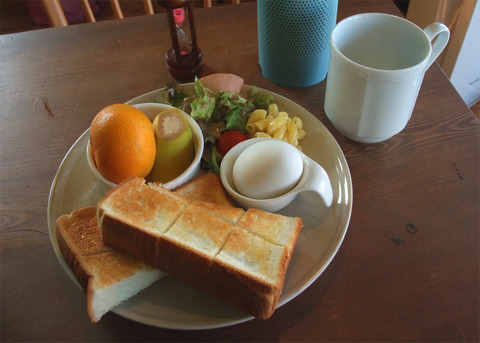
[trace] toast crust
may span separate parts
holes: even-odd
[[[57,240],[60,252],[79,282],[83,290],[86,292],[88,284],[89,274],[84,271],[78,261],[78,256],[85,256],[103,253],[115,249],[104,244],[101,232],[97,225],[96,210],[95,206],[74,211],[68,215],[64,215],[58,218],[56,222],[56,228]]]
[[[137,226],[133,226],[127,221],[115,217],[115,216],[108,214],[101,214],[98,218],[100,227],[108,227],[108,230],[103,230],[102,234],[103,240],[112,246],[128,254],[144,261],[149,260],[152,255],[156,254],[157,249],[156,246],[161,236],[156,232],[147,231]]]

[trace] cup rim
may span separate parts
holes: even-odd
[[[423,70],[425,65],[428,61],[429,57],[432,52],[432,47],[428,38],[424,31],[419,26],[405,18],[400,17],[396,15],[385,13],[368,12],[364,13],[355,14],[343,19],[335,25],[332,31],[330,39],[330,48],[340,56],[344,63],[350,63],[354,65],[359,69],[371,72],[390,74],[394,74],[403,73],[419,69]],[[422,34],[423,39],[428,47],[428,52],[422,60],[411,66],[395,69],[385,69],[370,67],[355,61],[349,58],[343,53],[335,42],[334,37],[336,33],[345,23],[356,20],[359,18],[364,18],[367,17],[380,17],[389,18],[401,22],[405,25],[407,25]]]

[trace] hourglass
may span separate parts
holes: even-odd
[[[172,43],[172,48],[167,51],[166,58],[168,69],[172,76],[179,79],[190,79],[199,74],[203,65],[202,58],[202,53],[198,46],[196,36],[193,8],[191,0],[157,0],[158,4],[163,7],[166,8],[170,34],[170,38]],[[175,21],[174,9],[175,10],[180,8],[183,9],[185,13],[185,19],[188,18],[190,35],[190,45],[191,49],[187,52],[182,47],[179,40],[178,27]]]

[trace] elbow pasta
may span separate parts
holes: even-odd
[[[301,119],[297,117],[290,118],[286,112],[279,112],[277,104],[270,104],[268,110],[258,109],[251,113],[246,125],[247,131],[250,138],[273,138],[285,141],[302,150],[299,141],[305,137],[306,133],[303,129],[303,123]]]

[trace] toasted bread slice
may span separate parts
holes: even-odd
[[[63,257],[73,272],[87,296],[87,310],[92,322],[97,322],[107,311],[136,294],[153,283],[160,278],[162,274],[158,269],[148,266],[144,262],[103,243],[101,232],[97,224],[97,210],[95,206],[74,211],[69,215],[62,215],[56,222],[57,241]]]
[[[146,261],[150,261],[151,257],[156,255],[158,240],[171,227],[187,206],[188,202],[181,197],[156,184],[146,184],[144,179],[134,177],[125,181],[113,189],[98,202],[97,207],[98,222],[102,229],[103,241],[131,255]]]
[[[175,193],[190,201],[195,200],[216,204],[222,206],[231,207],[235,206],[233,202],[226,192],[218,175],[211,173],[207,173],[192,180],[180,186],[174,190]]]
[[[215,292],[219,297],[245,311],[254,315],[258,318],[267,318],[271,316],[280,297],[287,267],[290,259],[289,250],[285,247],[267,241],[243,229],[236,227],[221,251],[214,259],[211,269],[211,274],[215,276]]]
[[[186,200],[157,185],[146,184],[144,179],[132,178],[119,185],[101,199],[98,204],[99,221],[103,234],[103,238],[106,243],[135,256],[139,257],[163,271],[178,276],[207,290],[248,313],[259,318],[267,318],[271,316],[279,300],[285,276],[302,224],[301,218],[291,218],[262,211],[249,211],[227,209],[193,200],[188,206],[184,204]],[[141,199],[149,206],[137,206],[132,214],[130,209],[124,209],[129,203]],[[167,216],[163,215],[166,208],[175,210]],[[154,223],[163,229],[158,230],[150,223]],[[283,235],[275,230],[286,230]]]
[[[113,248],[104,244],[101,233],[97,225],[96,206],[92,206],[84,209],[75,211],[68,215],[61,216],[56,222],[57,240],[60,250],[67,264],[73,265],[77,256],[96,254],[113,250]]]
[[[159,279],[164,273],[146,264],[141,260],[118,250],[104,243],[97,219],[97,205],[75,211],[68,215],[61,216],[57,221],[57,239],[61,253],[87,295],[87,310],[92,322],[97,322],[105,313],[118,304],[126,300]],[[198,178],[179,188],[179,193],[188,195],[185,199],[169,192],[165,193],[162,188],[151,185],[155,191],[149,192],[152,188],[147,188],[144,194],[139,198],[129,198],[128,202],[121,191],[109,199],[115,204],[114,208],[121,213],[113,212],[103,220],[105,220],[118,228],[128,229],[132,222],[144,222],[155,234],[166,232],[181,214],[184,208],[190,201],[191,208],[206,211],[218,210],[218,216],[232,224],[237,221],[244,211],[233,207],[222,207],[218,205],[232,206],[232,202],[225,192],[217,175],[212,174],[207,176]],[[150,210],[152,203],[164,203],[161,213],[154,213]],[[123,245],[128,252],[130,242],[122,240],[122,236],[114,235],[118,245]],[[145,234],[138,234],[138,245],[149,244],[142,242],[141,237],[146,238]],[[144,188],[144,181],[136,185]],[[161,225],[154,221],[161,218]],[[157,249],[151,246],[150,252]],[[175,230],[170,235],[175,236]],[[104,207],[109,208],[106,202]],[[151,238],[145,241],[152,242]],[[99,215],[103,217],[102,210]],[[146,216],[147,212],[151,217]]]
[[[154,264],[157,266],[162,266],[162,270],[167,273],[173,274],[197,285],[202,285],[207,275],[212,260],[215,256],[222,248],[233,230],[233,226],[229,223],[211,215],[210,213],[195,205],[189,205],[173,226],[162,237],[159,241],[157,254]]]

